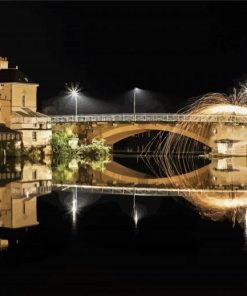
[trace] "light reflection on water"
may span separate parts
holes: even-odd
[[[78,162],[73,161],[74,166],[61,164],[52,168],[50,159],[45,163],[10,163],[2,165],[0,173],[1,180],[0,195],[1,202],[0,217],[0,229],[16,229],[32,227],[39,224],[37,217],[37,199],[50,194],[54,189],[53,185],[60,184],[64,185],[62,189],[56,188],[59,199],[56,203],[65,208],[71,220],[72,230],[77,228],[77,219],[92,205],[105,199],[98,194],[83,193],[76,187],[69,187],[74,185],[108,186],[117,186],[151,188],[177,189],[182,190],[179,199],[189,202],[201,217],[215,221],[227,220],[231,222],[233,226],[237,223],[242,227],[245,240],[247,241],[247,159],[243,157],[215,158],[209,160],[193,159],[181,160],[180,168],[182,173],[175,175],[170,175],[165,171],[163,176],[154,176],[153,171],[142,168],[146,165],[147,160],[138,158],[133,167],[133,161],[117,159],[106,165],[105,169],[96,171],[82,165]],[[121,194],[118,198],[120,208],[133,219],[133,224],[136,229],[142,218],[155,214],[159,207],[156,202],[145,204],[138,195],[134,194],[131,204],[126,207],[121,204]],[[0,242],[0,250],[8,248],[8,240],[4,237]],[[173,160],[170,160],[174,164]]]

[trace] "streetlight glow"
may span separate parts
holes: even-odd
[[[134,87],[133,92],[134,96],[133,97],[133,108],[134,118],[134,122],[136,119],[136,94],[140,89],[136,87]]]
[[[66,83],[65,87],[67,91],[68,95],[75,99],[75,118],[77,122],[78,110],[78,98],[82,89],[80,87],[79,83],[70,83],[69,85],[67,84]]]
[[[74,89],[72,90],[71,91],[71,96],[76,97],[77,97],[79,93],[78,90]]]

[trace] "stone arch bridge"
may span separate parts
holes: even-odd
[[[247,155],[247,124],[247,116],[231,115],[219,115],[213,114],[209,115],[173,114],[103,114],[99,115],[58,116],[52,116],[53,131],[62,131],[69,128],[79,135],[81,139],[86,139],[90,140],[99,138],[104,139],[108,145],[112,145],[124,139],[137,134],[152,130],[170,132],[195,140],[209,147],[218,153],[237,155]]]

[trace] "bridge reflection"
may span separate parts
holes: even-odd
[[[37,197],[46,195],[54,191],[67,191],[71,193],[71,215],[75,224],[76,220],[79,194],[84,193],[103,195],[123,195],[133,196],[133,218],[138,224],[138,215],[136,201],[136,196],[149,196],[178,197],[189,202],[202,216],[213,220],[230,219],[234,224],[238,221],[246,230],[247,216],[247,187],[246,183],[247,175],[247,159],[243,157],[230,158],[214,158],[207,164],[182,174],[157,178],[148,174],[134,170],[114,161],[106,165],[105,169],[101,171],[95,171],[78,163],[74,164],[51,169],[50,163],[34,164],[27,162],[23,164],[17,163],[5,168],[5,173],[1,175],[0,192],[0,238],[2,229],[18,229],[38,225],[37,216]],[[5,237],[0,243],[0,248],[4,248],[9,244]],[[0,168],[3,173],[4,168]]]
[[[73,187],[73,186],[90,189],[102,188],[102,192],[106,189],[113,190],[113,188],[129,188],[130,192],[139,192],[143,191],[143,196],[147,192],[157,190],[157,194],[163,191],[175,191],[179,192],[194,191],[199,191],[208,192],[215,191],[219,192],[224,191],[231,192],[237,190],[243,192],[247,191],[247,186],[245,182],[247,175],[247,163],[245,158],[215,158],[208,164],[188,172],[178,174],[173,176],[159,177],[154,177],[148,174],[137,171],[120,164],[114,161],[106,165],[104,170],[100,171],[95,171],[91,169],[80,166],[80,162],[75,168],[64,168],[61,172],[55,169],[53,172],[53,186]]]
[[[246,226],[247,192],[247,186],[245,181],[247,177],[247,158],[235,157],[237,158],[215,158],[208,164],[192,171],[180,175],[155,178],[143,173],[133,170],[113,161],[107,165],[105,170],[100,172],[79,168],[68,174],[68,179],[59,180],[58,175],[54,171],[53,178],[53,190],[71,191],[74,187],[80,192],[96,194],[104,194],[142,196],[159,196],[170,197],[178,196],[193,205],[202,216],[216,220],[230,218],[234,224],[236,220],[240,223]]]

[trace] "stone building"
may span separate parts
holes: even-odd
[[[39,85],[33,82],[30,78],[17,68],[10,68],[8,64],[8,59],[0,57],[0,122],[6,125],[7,127],[22,133],[22,143],[24,147],[38,147],[44,149],[45,153],[49,154],[51,150],[50,147],[50,140],[52,135],[51,124],[51,118],[38,112],[37,111],[37,89]]]

